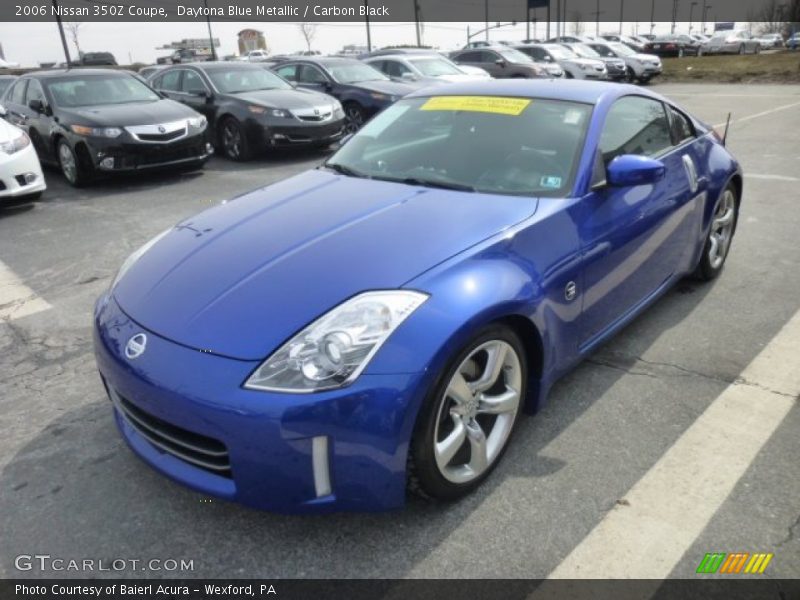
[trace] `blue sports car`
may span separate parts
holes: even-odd
[[[120,431],[134,452],[158,471],[203,493],[274,511],[382,510],[402,506],[409,490],[434,499],[455,499],[478,487],[500,460],[522,412],[535,412],[554,382],[687,274],[708,281],[721,272],[734,234],[742,192],[741,169],[715,132],[667,99],[636,86],[570,81],[508,80],[441,86],[411,94],[377,115],[318,168],[227,201],[158,235],[125,261],[108,292],[98,300],[94,317],[96,358]]]

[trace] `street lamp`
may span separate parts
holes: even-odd
[[[693,22],[693,12],[694,6],[695,6],[699,3],[696,1],[692,1],[690,5],[689,24],[689,33],[691,34]]]
[[[623,33],[623,18],[624,4],[624,0],[620,0],[620,15],[619,32],[620,37]]]
[[[678,7],[679,0],[673,0],[672,18],[671,29],[671,33],[673,34],[675,33],[675,29],[677,17]]]
[[[706,5],[704,0],[704,4],[702,18],[702,33],[705,34],[706,23],[707,19],[707,15],[708,11],[713,7],[710,4]]]

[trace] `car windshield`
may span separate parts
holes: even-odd
[[[546,48],[554,58],[558,60],[569,59],[577,58],[578,56],[575,52],[563,46],[554,44],[552,45],[547,45]]]
[[[533,61],[529,56],[515,49],[511,48],[504,48],[502,49],[498,49],[497,51],[503,58],[509,62],[518,63],[532,63]]]
[[[587,45],[583,43],[573,43],[570,47],[575,53],[582,57],[589,58],[598,58],[600,55],[593,49]]]
[[[569,190],[592,107],[586,104],[548,99],[486,96],[440,96],[428,98],[412,98],[399,101],[372,119],[324,165],[348,176],[471,192],[531,196],[535,195],[562,196]]]
[[[293,87],[277,75],[267,70],[254,66],[254,68],[210,69],[206,72],[216,88],[223,93],[232,93],[249,92],[261,90],[282,89],[289,89]]]
[[[424,76],[435,77],[461,74],[464,72],[448,61],[440,58],[432,57],[425,58],[414,58],[409,60]]]
[[[367,81],[384,80],[388,80],[389,78],[376,69],[364,63],[355,61],[351,62],[341,63],[327,65],[328,70],[335,80],[340,83],[347,84],[353,84]]]
[[[607,44],[617,55],[624,56],[629,56],[635,54],[635,51],[623,44],[618,42],[611,42]]]
[[[14,79],[9,78],[7,79],[0,79],[0,97],[3,97],[2,96],[6,90],[14,80]]]
[[[160,96],[137,78],[132,75],[104,74],[99,75],[75,75],[66,77],[42,80],[50,92],[57,106],[66,107],[77,107],[145,102],[151,102],[159,100]]]

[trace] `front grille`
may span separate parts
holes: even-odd
[[[163,133],[152,134],[142,133],[136,134],[139,140],[147,142],[165,142],[177,139],[184,136],[186,133],[186,128]]]
[[[194,143],[187,145],[182,143],[182,145],[174,147],[167,146],[147,147],[141,146],[129,146],[130,154],[122,157],[121,167],[130,168],[154,166],[189,159],[202,157],[205,151],[203,143]]]
[[[218,440],[188,431],[166,422],[142,410],[115,392],[112,392],[116,399],[115,403],[125,419],[138,433],[152,444],[161,450],[195,466],[220,476],[231,478],[230,460],[226,446]]]
[[[331,116],[330,112],[324,114],[318,115],[298,115],[299,119],[304,121],[317,122],[328,120]]]

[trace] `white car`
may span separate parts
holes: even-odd
[[[263,62],[269,60],[269,53],[264,50],[254,50],[249,52],[246,56],[246,60],[252,62]]]
[[[429,84],[473,81],[486,78],[483,76],[465,72],[462,65],[457,65],[438,53],[431,52],[429,53],[409,53],[383,54],[363,59],[367,63],[392,78]],[[485,70],[479,69],[484,75],[488,75]]]
[[[662,73],[663,67],[661,60],[658,56],[652,54],[638,53],[634,51],[626,45],[619,42],[594,42],[588,45],[603,57],[615,57],[624,60],[628,70],[629,76],[629,81],[635,79],[641,83],[645,83],[654,77]]]
[[[36,198],[47,188],[37,154],[27,134],[22,130],[0,118],[0,205],[4,200],[25,197]],[[5,116],[5,110],[0,108],[0,116]]]
[[[570,49],[559,44],[546,43],[514,46],[516,49],[528,55],[535,62],[540,65],[557,65],[564,71],[566,78],[601,80],[608,80],[608,72],[604,62],[598,59],[582,58]]]
[[[483,69],[476,67],[468,65],[458,65],[458,68],[463,72],[474,77],[476,79],[492,79],[491,75]]]

